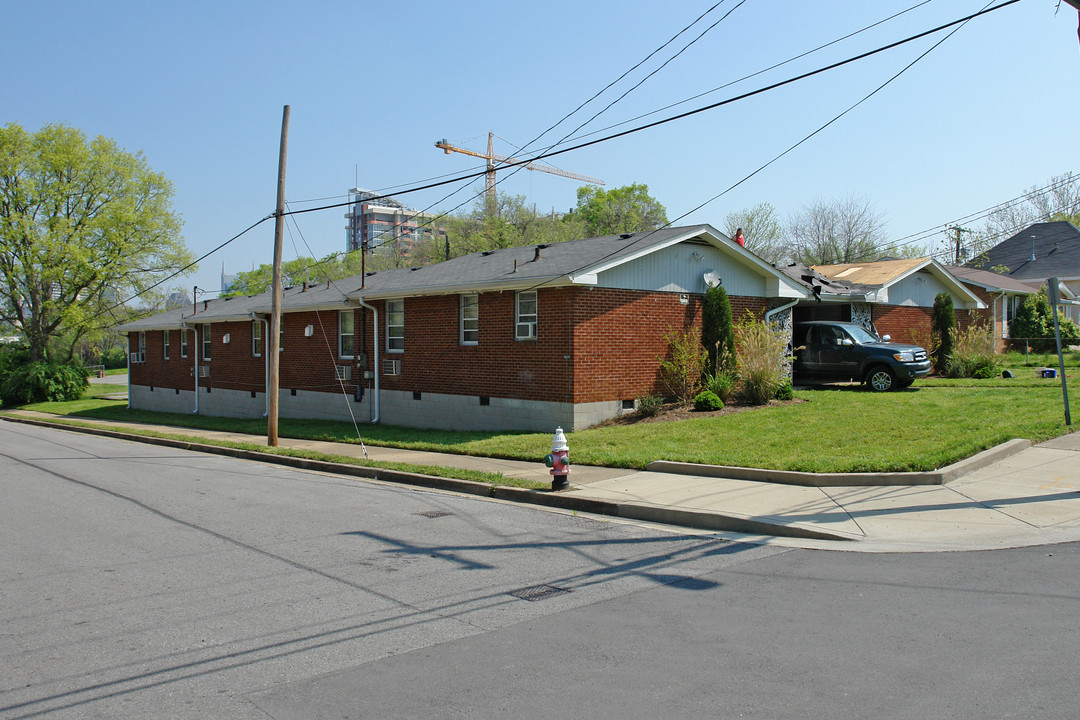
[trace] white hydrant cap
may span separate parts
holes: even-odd
[[[554,451],[568,450],[567,440],[561,427],[557,427],[553,440],[552,449]]]

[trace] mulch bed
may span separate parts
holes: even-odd
[[[606,420],[592,427],[604,427],[675,421],[682,420],[716,417],[760,409],[768,407],[778,407],[806,402],[797,398],[786,401],[773,400],[767,405],[751,405],[737,399],[733,399],[720,410],[700,412],[694,410],[693,405],[675,402],[665,403],[658,414],[651,416],[645,416],[637,411]]]

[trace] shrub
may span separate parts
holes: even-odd
[[[1054,335],[1053,312],[1044,287],[1039,292],[1028,296],[1009,325],[1013,346],[1022,349],[1028,346],[1036,352],[1056,352],[1056,344]],[[1077,343],[1076,338],[1080,337],[1080,330],[1074,322],[1063,317],[1059,310],[1059,329],[1063,346]]]
[[[946,376],[957,378],[980,378],[985,379],[998,376],[1002,364],[995,352],[995,341],[992,328],[974,325],[957,333],[953,350],[946,362]]]
[[[5,406],[19,405],[34,402],[78,400],[88,386],[86,370],[80,366],[40,362],[18,364],[7,372],[0,387],[0,398]]]
[[[661,381],[671,394],[683,402],[689,402],[697,392],[707,355],[700,343],[700,334],[696,328],[692,327],[682,330],[670,330],[664,337],[668,344],[668,354],[666,358],[659,358]]]
[[[702,344],[708,354],[705,372],[711,375],[722,373],[733,374],[735,369],[735,348],[734,325],[730,301],[724,288],[718,286],[708,288],[705,294],[702,311]]]
[[[776,391],[776,400],[787,401],[791,400],[794,398],[792,385],[790,381],[784,384]]]
[[[128,358],[124,347],[116,347],[104,351],[101,355],[100,362],[107,369],[126,368]]]
[[[649,417],[656,416],[662,408],[663,400],[661,396],[653,394],[645,394],[636,397],[639,413],[644,416]]]
[[[933,347],[928,349],[932,352],[934,369],[939,373],[945,373],[948,359],[952,352],[954,338],[955,318],[954,304],[952,298],[948,293],[942,292],[935,297],[932,313],[932,319]]]
[[[737,357],[739,375],[741,379],[743,395],[751,404],[766,404],[775,397],[780,388],[789,382],[790,358],[786,333],[752,317],[748,314],[747,318],[740,322],[736,330],[738,350]]]
[[[694,409],[697,411],[713,411],[722,409],[724,405],[723,401],[712,391],[704,390],[694,397]]]
[[[702,388],[716,394],[723,403],[728,403],[735,394],[737,387],[737,376],[732,372],[718,372],[714,374],[707,373],[703,375],[702,384]]]

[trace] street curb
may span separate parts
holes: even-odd
[[[236,458],[334,474],[455,492],[513,502],[705,530],[734,532],[781,537],[849,541],[854,537],[792,524],[776,524],[745,516],[688,510],[636,503],[619,503],[551,492],[504,486],[495,486],[479,482],[385,469],[301,458],[179,440],[134,434],[103,428],[71,425],[32,418],[3,414],[0,419],[31,425]]]
[[[763,469],[732,466],[709,465],[668,461],[652,461],[645,467],[648,471],[722,478],[812,487],[884,486],[943,485],[976,470],[1009,457],[1031,447],[1031,441],[1023,439],[1013,439],[941,469],[927,472],[843,473],[814,473]]]

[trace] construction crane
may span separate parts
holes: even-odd
[[[485,186],[486,195],[489,200],[494,200],[495,196],[496,176],[496,163],[524,163],[520,166],[530,170],[544,172],[597,185],[605,185],[603,180],[562,170],[549,166],[526,162],[509,157],[494,153],[493,148],[493,133],[489,131],[488,138],[487,154],[480,153],[451,145],[445,138],[434,143],[435,147],[442,149],[446,155],[455,152],[483,159],[486,161]]]

